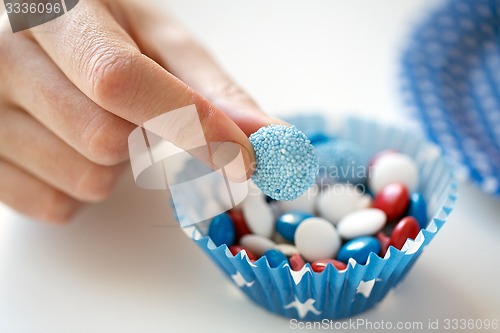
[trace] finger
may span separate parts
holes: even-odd
[[[0,159],[0,190],[0,202],[4,203],[20,213],[42,221],[60,223],[66,222],[71,219],[81,206],[80,203],[29,174],[24,171],[5,161]]]
[[[22,112],[11,110],[2,111],[0,125],[0,158],[7,161],[31,174],[51,186],[81,201],[87,201],[91,202],[100,201],[108,197],[111,193],[114,185],[120,173],[121,166],[105,167],[92,163],[74,150],[30,116]]]
[[[145,5],[140,1],[127,6],[120,5],[112,1],[112,10],[121,13],[122,20],[121,24],[127,28],[143,52],[153,58],[168,70],[230,116],[247,135],[256,132],[261,127],[274,123],[285,123],[280,120],[267,115],[246,92],[227,75],[210,55],[187,31],[174,20],[161,11],[156,10],[149,4]]]
[[[10,99],[27,111],[40,122],[81,154],[96,163],[106,165],[115,165],[128,159],[127,139],[129,134],[136,126],[129,122],[108,112],[96,104],[86,96],[73,84],[66,77],[36,43],[26,38],[21,34],[5,34],[0,36],[0,51],[5,50],[0,67],[0,72],[4,78],[8,78],[8,85],[5,79],[0,84],[0,90],[4,97]]]
[[[33,36],[73,83],[96,103],[105,109],[135,124],[141,124],[168,111],[195,104],[205,137],[210,142],[236,142],[243,148],[242,152],[248,171],[254,160],[253,151],[248,139],[238,126],[223,113],[177,78],[166,71],[154,61],[141,54],[137,46],[103,6],[100,2],[89,0],[81,3],[66,15],[43,25],[43,31],[38,28],[32,29]],[[189,146],[191,138],[187,135],[172,137],[168,131],[160,134],[181,147]]]

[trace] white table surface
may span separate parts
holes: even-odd
[[[138,190],[129,170],[109,201],[88,208],[69,225],[61,227],[49,226],[22,217],[0,206],[0,332],[10,333],[103,332],[279,332],[291,330],[289,321],[260,309],[229,283],[208,259],[182,232],[169,217],[166,192]],[[435,4],[436,0],[324,1],[237,1],[229,0],[205,1],[169,0],[168,7],[215,55],[220,62],[260,103],[268,112],[283,115],[292,110],[316,108],[322,110],[354,113],[396,121],[404,120],[406,110],[398,94],[397,61],[410,27]],[[498,257],[500,253],[500,203],[478,191],[474,186],[462,184],[458,204],[449,221],[425,252],[405,281],[376,308],[358,317],[374,322],[422,321],[426,328],[428,322],[447,318],[500,319],[500,270]]]

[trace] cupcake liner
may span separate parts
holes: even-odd
[[[406,49],[402,55],[402,88],[406,101],[429,139],[441,146],[457,171],[457,177],[470,180],[486,193],[500,197],[500,74],[500,34],[498,28],[500,21],[500,0],[449,0],[430,15],[415,30]]]
[[[444,224],[454,205],[457,195],[457,187],[453,173],[442,157],[438,148],[416,137],[413,133],[355,118],[347,118],[337,133],[327,133],[337,137],[353,141],[361,146],[363,156],[367,159],[375,153],[384,149],[395,149],[413,157],[418,165],[420,172],[420,184],[417,190],[423,194],[428,204],[429,223],[426,228],[421,230],[415,240],[408,240],[400,251],[391,246],[383,259],[372,252],[365,265],[358,264],[351,258],[346,270],[340,271],[330,265],[321,273],[314,272],[308,262],[300,271],[292,271],[286,262],[279,267],[271,268],[265,256],[252,263],[243,251],[233,257],[226,245],[216,246],[206,234],[206,225],[194,224],[183,228],[184,232],[212,259],[235,285],[253,301],[272,312],[286,317],[309,321],[346,318],[363,312],[373,307],[385,297],[388,292],[402,281],[424,249]]]

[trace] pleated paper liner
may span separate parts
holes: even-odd
[[[416,27],[402,56],[401,67],[402,91],[414,117],[418,120],[429,139],[441,146],[454,166],[458,177],[472,181],[483,191],[500,199],[500,29],[500,0],[447,0]]]
[[[386,149],[394,149],[413,157],[419,166],[420,180],[419,190],[427,200],[429,221],[427,227],[420,231],[415,240],[408,240],[400,251],[391,246],[383,259],[372,253],[364,266],[351,259],[346,270],[339,271],[329,264],[326,270],[320,273],[313,272],[308,263],[299,271],[292,271],[287,262],[276,268],[271,268],[264,256],[252,264],[243,251],[233,257],[226,245],[216,247],[207,235],[207,224],[196,224],[183,228],[186,234],[213,260],[235,285],[254,302],[272,312],[290,318],[311,321],[326,319],[340,319],[356,315],[372,308],[384,298],[391,289],[401,282],[422,252],[425,247],[445,223],[454,205],[457,194],[457,186],[453,173],[441,155],[439,149],[406,131],[355,118],[345,119],[338,133],[327,133],[337,137],[354,141],[362,147],[365,160],[377,152]]]

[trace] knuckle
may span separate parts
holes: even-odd
[[[75,196],[82,201],[95,202],[105,201],[112,193],[114,186],[119,175],[119,167],[106,167],[94,164],[92,164],[84,170],[80,175],[76,183]]]
[[[140,72],[136,70],[136,63],[138,60],[138,54],[125,49],[116,49],[106,46],[102,46],[89,53],[87,64],[87,76],[90,83],[91,92],[98,102],[110,107],[120,106],[127,102],[127,99],[132,97],[136,91],[137,83],[137,77]]]
[[[80,207],[77,201],[58,191],[59,190],[51,189],[44,194],[43,199],[38,210],[33,214],[35,218],[46,222],[65,223],[71,220],[77,212]]]
[[[108,166],[119,164],[128,158],[128,136],[133,129],[134,125],[123,120],[115,117],[109,114],[102,114],[99,116],[95,117],[84,132],[86,142],[86,157],[95,163]]]

